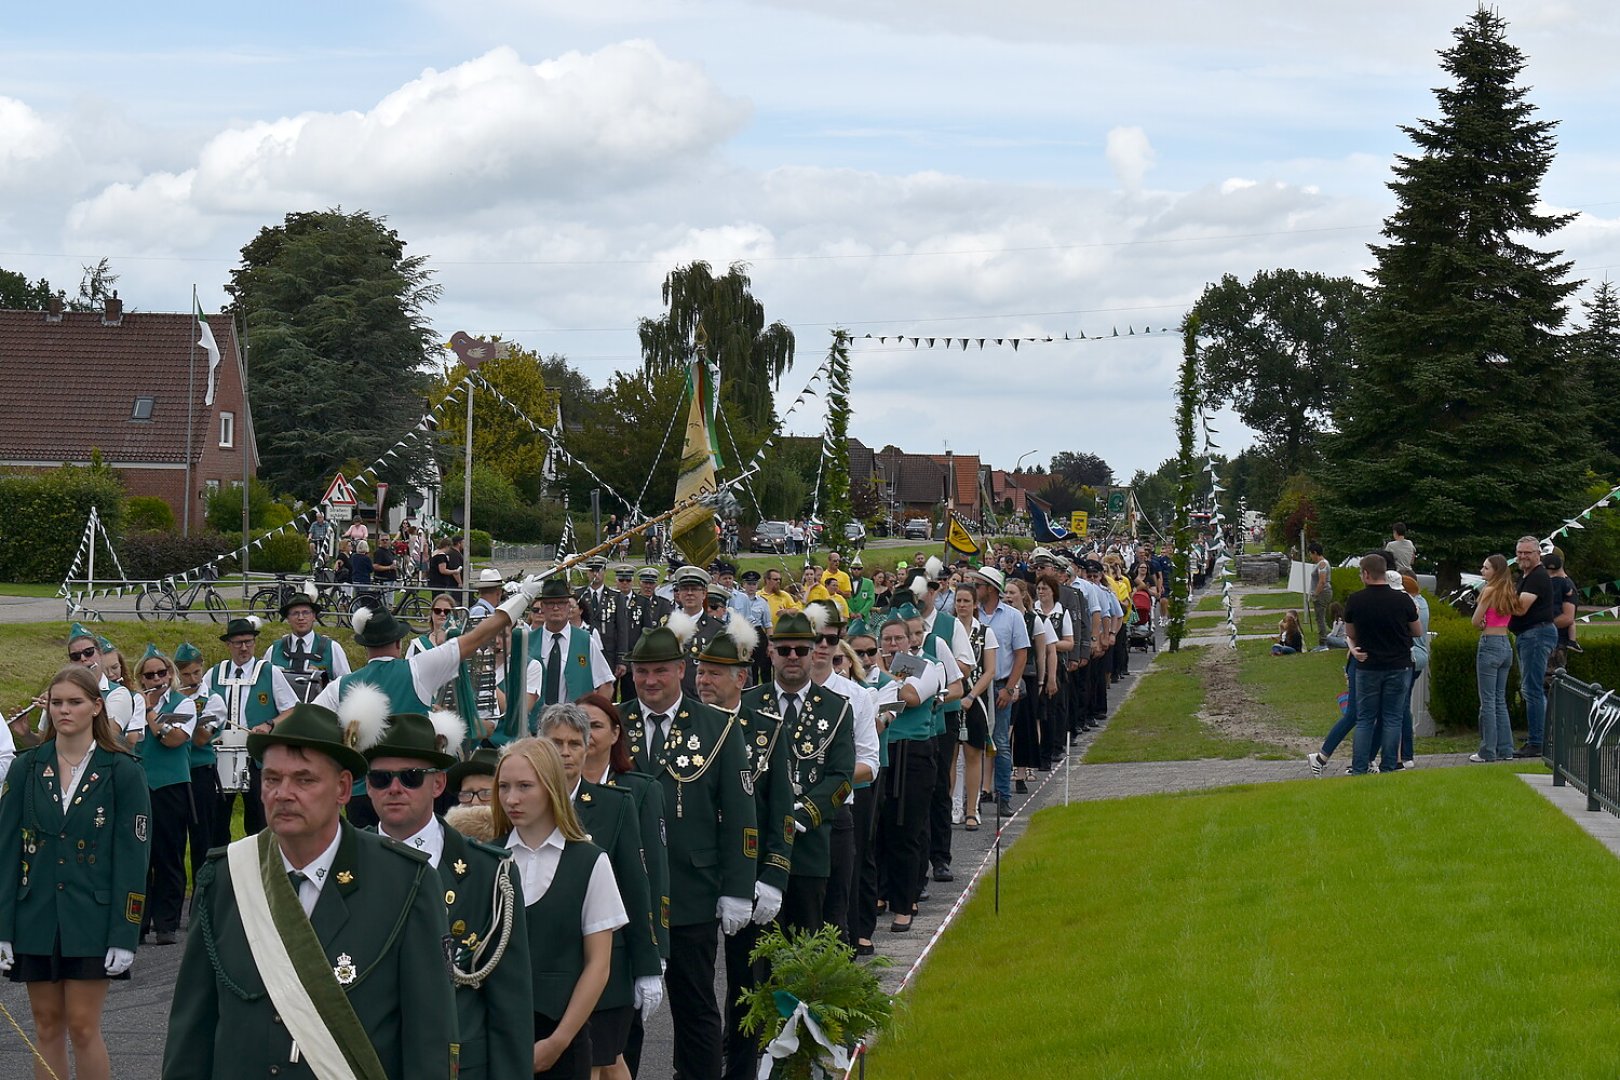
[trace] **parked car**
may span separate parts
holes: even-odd
[[[750,551],[782,554],[787,551],[789,540],[789,527],[786,521],[764,521],[759,524],[752,535],[750,542]]]
[[[846,544],[858,550],[864,548],[866,541],[866,531],[863,524],[859,522],[850,522],[845,525],[844,531]]]
[[[925,518],[913,518],[907,520],[904,527],[903,535],[906,540],[929,540],[930,522]]]

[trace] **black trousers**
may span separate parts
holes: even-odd
[[[852,944],[861,939],[871,940],[876,924],[876,906],[878,898],[878,880],[876,832],[880,797],[880,781],[855,790],[853,800],[855,855],[855,875],[847,923],[849,940]]]
[[[266,822],[262,800],[262,785],[261,768],[259,763],[250,759],[249,766],[249,787],[244,799],[244,827],[246,836],[256,835],[265,828]]]
[[[819,930],[824,923],[824,910],[829,878],[795,875],[790,876],[778,920],[784,931],[791,930],[813,933]]]
[[[747,1010],[738,1003],[739,996],[750,990],[768,973],[762,970],[766,965],[752,965],[748,957],[760,935],[761,927],[750,923],[736,934],[725,938],[723,947],[726,977],[724,1049],[725,1063],[724,1080],[751,1080],[756,1076],[759,1051],[755,1038],[740,1032],[740,1023]]]
[[[1070,734],[1078,733],[1082,724],[1089,717],[1088,704],[1089,697],[1088,666],[1080,666],[1074,670],[1065,672],[1067,694],[1066,707],[1068,719],[1068,730]]]
[[[935,782],[929,806],[929,839],[927,857],[922,868],[924,875],[928,873],[929,865],[949,867],[951,860],[952,824],[951,818],[952,796],[950,777],[951,765],[960,745],[957,736],[961,713],[945,713],[945,721],[947,730],[934,738],[936,762]]]
[[[893,915],[907,916],[915,913],[919,886],[917,869],[926,852],[928,836],[928,811],[937,772],[933,739],[901,740],[890,744],[891,766],[883,775],[883,798],[879,811],[879,892]]]
[[[162,932],[172,932],[178,930],[186,889],[185,854],[191,815],[190,783],[186,782],[166,786],[150,791],[151,850],[149,862],[146,915],[142,930],[152,929]]]
[[[1117,677],[1126,674],[1129,668],[1129,632],[1123,625],[1112,649],[1113,657],[1112,674]]]
[[[708,920],[700,923],[670,926],[671,953],[666,973],[667,992],[673,1024],[673,1067],[676,1080],[717,1080],[722,1074],[722,1018],[714,994],[717,953],[718,920]]]
[[[212,764],[191,769],[189,843],[193,886],[196,872],[204,864],[208,849],[218,845],[215,840],[215,823],[222,800],[217,770]]]
[[[838,928],[846,943],[850,943],[849,930],[849,915],[857,873],[857,847],[855,821],[852,802],[844,802],[833,819],[831,838],[831,864],[823,911],[824,921]]]
[[[1050,769],[1065,751],[1067,735],[1071,727],[1071,691],[1068,673],[1060,670],[1057,680],[1058,694],[1049,701],[1046,717],[1041,729],[1040,769]]]
[[[1109,655],[1106,651],[1102,656],[1093,658],[1087,666],[1089,690],[1089,717],[1095,721],[1100,721],[1106,717],[1108,706],[1109,666]]]

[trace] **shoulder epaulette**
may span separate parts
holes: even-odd
[[[509,858],[511,854],[510,849],[488,842],[468,837],[463,834],[467,842],[469,849],[477,851],[497,859],[502,860]]]
[[[366,834],[375,836],[380,842],[384,849],[414,860],[420,863],[430,863],[427,853],[412,848],[379,832]]]

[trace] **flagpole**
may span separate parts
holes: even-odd
[[[192,475],[195,399],[194,391],[196,350],[199,333],[197,322],[198,301],[196,288],[194,284],[192,309],[193,327],[190,337],[190,355],[188,366],[187,419],[184,493],[183,504],[183,535],[189,536],[189,530],[192,502],[195,496],[192,490]]]

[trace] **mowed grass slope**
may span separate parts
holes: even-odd
[[[1301,782],[1084,804],[1042,811],[1002,863],[1001,914],[993,913],[989,883],[981,888],[919,976],[895,1032],[877,1047],[867,1075],[888,1080],[1005,1075],[1115,1078],[1270,1077],[1614,1077],[1620,1067],[1620,862],[1508,770],[1458,768],[1387,777]]]
[[[1205,702],[1205,692],[1197,667],[1205,649],[1224,646],[1201,646],[1158,654],[1126,701],[1120,705],[1084,755],[1085,764],[1124,762],[1189,760],[1205,758],[1235,759],[1254,755],[1289,756],[1285,749],[1269,743],[1224,737],[1197,717]]]

